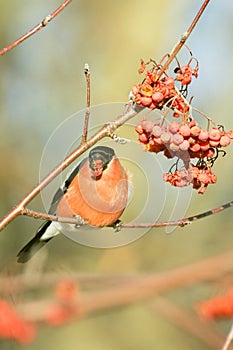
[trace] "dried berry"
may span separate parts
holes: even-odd
[[[152,99],[155,104],[161,102],[164,98],[164,96],[161,92],[157,91],[152,94]]]
[[[209,137],[209,132],[206,130],[201,130],[198,136],[198,139],[202,141],[207,141]]]
[[[152,131],[152,135],[156,137],[160,137],[162,133],[162,128],[158,125],[154,125]]]
[[[216,141],[220,140],[221,135],[220,130],[216,128],[212,128],[209,132],[209,136],[210,140],[212,140]]]
[[[168,143],[171,139],[171,133],[170,132],[166,132],[166,131],[162,133],[160,137],[163,143]]]
[[[191,136],[197,137],[197,135],[198,137],[201,131],[201,128],[197,125],[196,125],[192,127],[191,126],[190,132]]]
[[[181,125],[179,129],[179,133],[184,137],[189,137],[190,135],[190,127],[186,124],[182,124],[184,125]]]
[[[172,133],[176,134],[179,130],[180,126],[178,122],[173,121],[169,126],[169,131]]]
[[[224,147],[230,144],[230,140],[231,141],[229,136],[227,135],[223,135],[220,140],[220,145]]]

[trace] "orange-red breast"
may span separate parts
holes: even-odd
[[[129,187],[127,174],[112,148],[105,146],[97,146],[90,151],[89,156],[82,161],[71,173],[62,186],[58,190],[53,198],[49,212],[51,214],[55,214],[62,217],[76,217],[81,225],[88,225],[100,227],[109,226],[113,226],[118,220],[127,205]],[[19,251],[18,256],[18,261],[23,263],[27,261],[43,246],[55,236],[60,233],[57,223],[50,221],[46,221],[38,230],[36,234],[28,244]]]

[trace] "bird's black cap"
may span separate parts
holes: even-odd
[[[102,160],[103,164],[103,165],[107,166],[107,164],[111,161],[115,154],[114,150],[112,148],[105,146],[98,146],[94,148],[89,152],[89,157],[90,167],[94,161],[98,160]]]

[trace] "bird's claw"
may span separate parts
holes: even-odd
[[[112,226],[116,234],[117,233],[121,231],[121,229],[122,221],[121,220],[117,220]]]
[[[113,141],[119,144],[125,144],[130,142],[130,140],[128,139],[119,137],[118,135],[112,132],[111,132],[109,136],[113,139]]]

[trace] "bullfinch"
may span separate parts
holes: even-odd
[[[54,196],[49,210],[49,214],[54,214],[61,217],[72,218],[76,218],[80,228],[84,225],[88,225],[96,227],[115,226],[124,210],[127,204],[129,187],[127,173],[122,166],[113,149],[106,146],[97,146],[90,151],[88,156],[73,170],[64,183],[57,191]],[[35,235],[20,251],[17,256],[20,263],[25,263],[43,246],[62,231],[62,225],[51,221],[46,221],[38,230]]]

